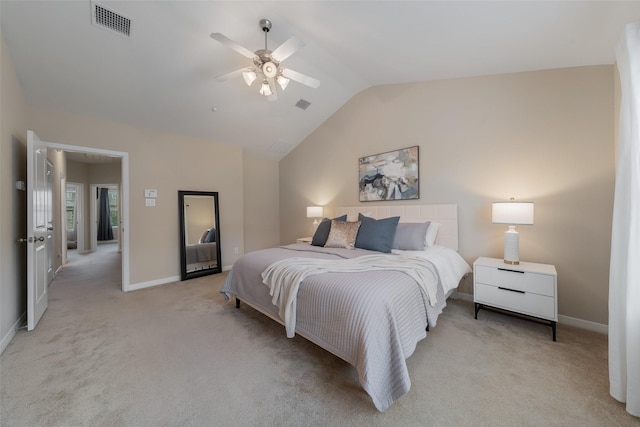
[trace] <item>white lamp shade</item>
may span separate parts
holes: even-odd
[[[285,90],[289,82],[289,79],[281,75],[278,75],[276,79],[282,90]]]
[[[268,96],[272,95],[272,92],[269,83],[266,81],[268,80],[264,80],[261,86],[260,90],[260,94],[265,95],[263,96]]]
[[[533,202],[509,201],[505,202],[494,202],[492,205],[492,223],[498,224],[521,225],[534,225],[534,206]]]
[[[242,75],[245,82],[248,86],[252,86],[250,85],[256,80],[257,76],[255,72],[251,70],[250,70],[242,72]]]
[[[307,207],[307,217],[310,218],[321,218],[323,215],[323,208],[319,206],[310,206],[312,207]]]

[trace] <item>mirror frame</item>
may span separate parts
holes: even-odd
[[[180,251],[181,275],[181,281],[194,278],[218,273],[222,273],[220,234],[219,209],[218,192],[178,190],[179,206]],[[213,197],[214,217],[216,232],[216,244],[217,266],[213,268],[203,269],[190,272],[187,271],[186,244],[187,240],[185,230],[185,196],[209,196]]]

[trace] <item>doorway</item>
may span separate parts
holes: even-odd
[[[60,218],[55,220],[61,232],[62,258],[61,267],[78,255],[93,253],[97,251],[97,246],[92,247],[91,231],[94,220],[90,217],[91,205],[91,180],[102,182],[100,177],[104,175],[105,165],[108,161],[119,164],[118,176],[114,181],[121,181],[118,185],[113,186],[117,191],[117,233],[118,237],[117,245],[120,258],[113,268],[119,268],[121,272],[121,291],[130,291],[129,274],[128,201],[129,187],[129,166],[128,153],[107,150],[53,143],[47,143],[47,148],[54,149],[65,154],[64,158],[65,170],[58,184],[60,193],[61,209],[57,211]],[[78,174],[70,170],[70,166],[82,169]],[[74,238],[76,243],[72,243]]]
[[[68,182],[64,177],[61,181],[61,188],[65,189],[62,195],[62,213],[64,232],[63,230],[62,248],[63,260],[62,265],[66,264],[68,250],[76,250],[77,253],[86,253],[85,232],[85,212],[84,199],[85,187],[83,183],[73,182]]]
[[[90,221],[90,247],[92,252],[98,249],[97,245],[104,243],[117,243],[118,250],[121,251],[120,224],[120,218],[121,214],[120,210],[121,200],[120,187],[118,184],[92,184],[90,186],[90,211],[89,215]],[[99,231],[99,225],[104,222],[108,222],[111,230],[111,238],[105,238]],[[101,201],[100,196],[102,191],[106,192],[107,197],[108,213],[105,214],[104,210],[100,208]]]

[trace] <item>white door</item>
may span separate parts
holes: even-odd
[[[48,205],[52,199],[50,192],[50,177],[52,170],[51,163],[47,161],[47,150],[45,145],[32,131],[28,131],[27,140],[27,275],[27,327],[29,331],[33,330],[47,308],[48,304],[48,296],[47,292],[52,246],[52,228],[50,215],[52,211]]]

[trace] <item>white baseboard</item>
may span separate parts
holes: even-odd
[[[565,325],[572,326],[583,329],[592,331],[606,335],[608,335],[608,325],[571,317],[562,315],[558,315],[558,322]]]
[[[558,315],[558,323],[583,329],[592,331],[603,334],[608,335],[608,325],[571,317],[563,315]],[[450,296],[455,299],[460,299],[466,301],[473,302],[473,295],[471,294],[461,293],[456,291]]]
[[[165,284],[180,281],[180,276],[175,276],[144,282],[134,284],[130,284],[125,290],[125,292],[138,290],[151,287]]]
[[[26,322],[26,311],[20,317],[14,324],[10,329],[2,338],[0,342],[0,354],[2,354],[9,344],[15,335],[18,328]]]
[[[174,277],[169,277],[150,281],[133,284],[131,284],[124,290],[125,292],[137,290],[156,286],[174,282],[177,282],[181,280],[181,276],[172,276]],[[226,271],[230,270],[232,266],[224,266],[221,271]]]

